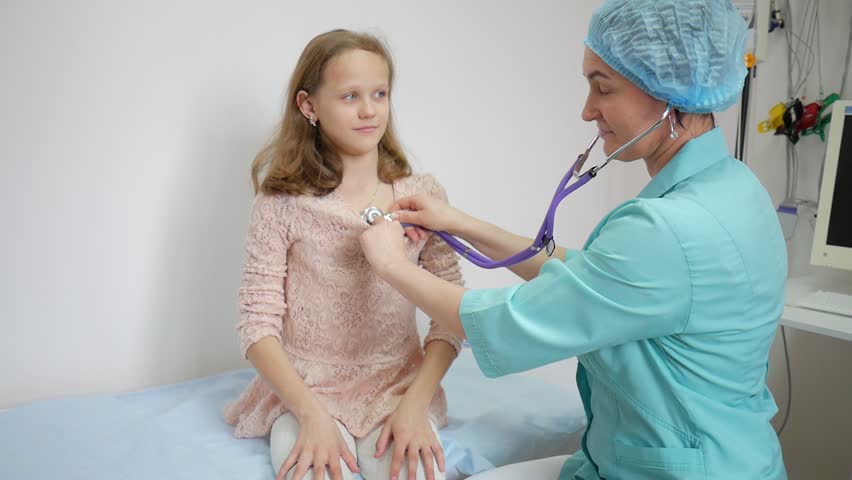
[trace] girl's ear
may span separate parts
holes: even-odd
[[[299,109],[303,116],[310,122],[314,123],[318,120],[314,103],[308,92],[304,90],[300,90],[296,96],[296,102]]]

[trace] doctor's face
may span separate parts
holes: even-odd
[[[584,121],[596,123],[603,143],[604,152],[608,156],[651,126],[659,119],[666,107],[665,103],[650,96],[626,78],[607,65],[603,60],[587,47],[585,51],[583,63],[583,73],[589,84],[589,93],[581,115]],[[669,129],[659,128],[618,156],[619,160],[628,161],[651,157],[667,138]]]

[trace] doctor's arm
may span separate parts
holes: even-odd
[[[365,255],[374,272],[449,333],[460,338],[464,338],[464,332],[459,315],[459,310],[464,293],[467,289],[459,284],[448,281],[409,261],[406,253],[403,238],[405,234],[399,222],[388,222],[379,217],[371,228],[364,231],[360,238],[360,242]]]
[[[494,225],[469,215],[436,198],[426,195],[418,195],[400,199],[393,207],[397,219],[402,223],[409,223],[419,225],[434,231],[445,231],[466,241],[478,251],[495,260],[501,260],[526,249],[533,243],[532,239],[514,234]],[[566,249],[557,246],[551,257],[543,250],[537,255],[525,261],[508,268],[524,280],[529,280],[537,276],[543,264],[551,258],[564,259],[566,255]],[[409,227],[405,232],[415,238],[426,233]]]
[[[572,255],[564,261],[546,262],[535,279],[507,288],[464,290],[433,277],[402,258],[402,227],[395,222],[384,222],[366,231],[361,240],[368,259],[378,274],[433,318],[467,337],[482,371],[489,377],[519,372],[593,351],[638,340],[676,334],[686,328],[692,301],[691,281],[685,256],[679,241],[664,218],[652,208],[639,204],[630,204],[615,211],[587,249]]]
[[[371,260],[371,253],[365,251],[376,273],[434,321],[458,337],[463,338],[464,332],[459,315],[461,300],[467,288],[438,277],[410,262],[404,256],[396,257],[385,257],[382,246],[375,246],[371,251],[375,252]],[[401,237],[402,233],[400,225],[395,222],[377,222],[379,224],[367,230],[362,236],[362,245],[381,234],[382,230],[393,229],[394,236]]]

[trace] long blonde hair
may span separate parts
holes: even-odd
[[[251,174],[255,193],[272,194],[278,193],[324,195],[332,191],[342,182],[343,170],[338,157],[324,140],[318,127],[312,127],[300,112],[296,99],[299,92],[303,90],[311,94],[321,85],[323,73],[328,62],[338,55],[351,50],[364,50],[381,56],[387,62],[389,73],[389,96],[392,89],[394,73],[392,60],[386,47],[375,36],[343,30],[334,30],[320,35],[311,40],[302,52],[289,84],[283,118],[274,138],[257,154],[253,162]],[[387,128],[378,146],[378,174],[381,181],[388,182],[411,175],[411,168],[396,137],[392,119],[389,115]]]

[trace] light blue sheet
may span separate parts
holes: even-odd
[[[31,480],[49,479],[78,480],[108,479],[271,480],[275,475],[269,463],[267,439],[234,439],[231,427],[222,420],[222,410],[225,403],[235,398],[255,373],[247,369],[129,394],[51,400],[13,409],[0,415],[0,479]],[[443,382],[449,401],[450,425],[441,432],[445,450],[448,480],[458,479],[504,464],[577,451],[585,419],[577,391],[554,385],[533,377],[515,376],[492,380],[485,379],[475,365],[470,351],[465,348]]]

